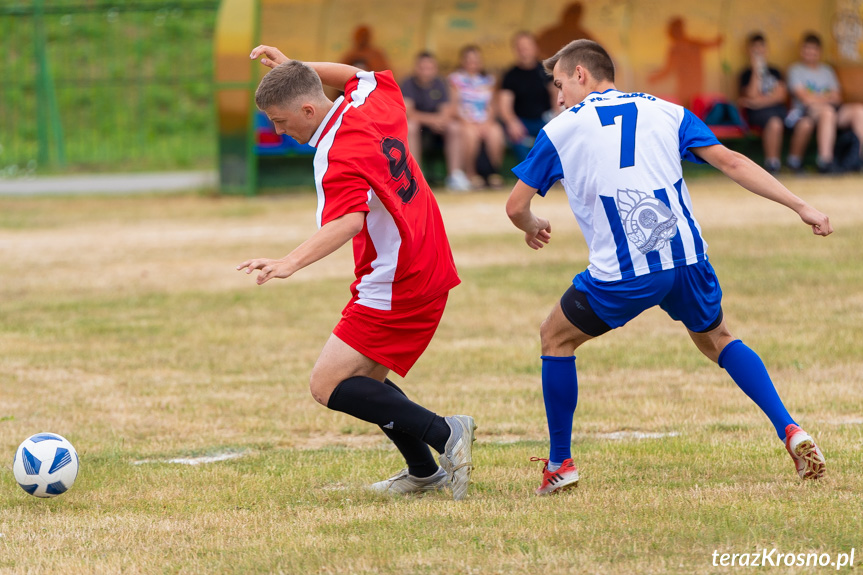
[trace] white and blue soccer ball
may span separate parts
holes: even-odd
[[[77,452],[70,442],[63,437],[53,433],[38,433],[28,438],[18,447],[13,462],[13,475],[22,489],[31,495],[43,498],[51,498],[66,492],[73,484],[78,474],[79,462]]]

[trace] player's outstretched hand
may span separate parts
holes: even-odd
[[[525,232],[525,241],[529,247],[536,250],[540,249],[550,241],[551,229],[550,222],[544,218],[536,217],[534,219],[535,227],[531,230]]]
[[[261,57],[260,63],[273,69],[274,68],[289,60],[278,48],[265,45],[259,45],[253,49],[249,58],[253,60]]]
[[[798,213],[803,222],[811,226],[815,235],[826,236],[832,233],[833,229],[827,216],[811,206],[807,205]]]
[[[260,270],[261,273],[256,277],[257,284],[261,285],[271,279],[276,278],[284,279],[290,277],[293,272],[288,263],[282,260],[261,258],[257,259],[248,260],[237,266],[238,271],[245,269],[247,274],[251,274],[253,270]]]

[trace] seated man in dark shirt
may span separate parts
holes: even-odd
[[[740,105],[746,112],[749,125],[758,128],[762,131],[762,140],[765,156],[765,167],[768,172],[777,173],[781,166],[780,156],[784,130],[784,119],[788,111],[785,103],[789,94],[781,73],[776,68],[768,66],[766,59],[767,49],[766,40],[761,33],[753,33],[747,42],[751,62],[751,66],[742,72],[740,79]]]
[[[506,72],[503,78],[500,95],[500,110],[508,138],[519,162],[524,160],[540,130],[557,111],[557,94],[552,84],[552,79],[545,71],[542,64],[538,59],[539,53],[535,38],[530,32],[517,32],[511,44],[516,57],[516,64]]]
[[[463,169],[460,130],[460,124],[455,118],[450,103],[447,82],[438,75],[438,66],[435,58],[430,52],[422,52],[416,57],[414,74],[402,83],[401,88],[407,110],[409,146],[414,157],[421,162],[423,149],[432,148],[443,148],[447,166],[446,186],[455,191],[470,191],[470,183]]]

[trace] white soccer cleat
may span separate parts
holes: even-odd
[[[465,415],[456,415],[444,417],[451,430],[451,434],[446,444],[444,453],[440,457],[440,464],[449,476],[454,500],[462,500],[466,496],[473,467],[472,460],[472,445],[475,439],[474,433],[476,426],[472,417]]]
[[[449,478],[447,473],[443,468],[439,467],[436,473],[429,477],[421,478],[410,475],[407,468],[404,469],[394,476],[382,481],[373,484],[368,487],[372,490],[381,493],[396,494],[410,494],[430,491],[445,490],[449,483]]]
[[[790,423],[785,430],[786,436],[785,445],[794,462],[798,475],[803,479],[820,479],[826,471],[826,461],[821,451],[815,443],[811,436],[798,426]]]

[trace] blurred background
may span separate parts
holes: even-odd
[[[499,77],[513,62],[511,36],[522,29],[534,34],[544,57],[571,39],[586,37],[602,42],[614,59],[618,70],[617,86],[623,90],[648,92],[689,105],[693,94],[719,94],[733,101],[739,96],[738,75],[748,64],[746,37],[758,30],[770,40],[770,64],[784,69],[798,58],[799,38],[808,30],[819,34],[824,42],[824,59],[838,71],[846,101],[863,101],[863,69],[859,46],[863,35],[863,5],[860,0],[774,0],[768,3],[739,0],[693,3],[686,0],[542,0],[187,0],[167,1],[43,0],[2,0],[0,9],[0,177],[4,182],[56,174],[198,170],[220,174],[219,185],[224,192],[255,193],[259,188],[309,182],[309,151],[285,141],[274,141],[265,122],[253,113],[252,92],[266,69],[248,60],[249,49],[260,42],[277,46],[291,57],[306,60],[341,60],[353,51],[380,55],[399,80],[410,74],[416,54],[425,49],[437,55],[442,75],[457,68],[459,48],[471,43],[481,47],[486,71]]]
[[[214,169],[217,150],[213,82],[213,36],[219,5],[218,0],[110,2],[71,0],[38,0],[22,2],[3,0],[0,7],[0,177],[53,173],[157,170],[201,168]]]

